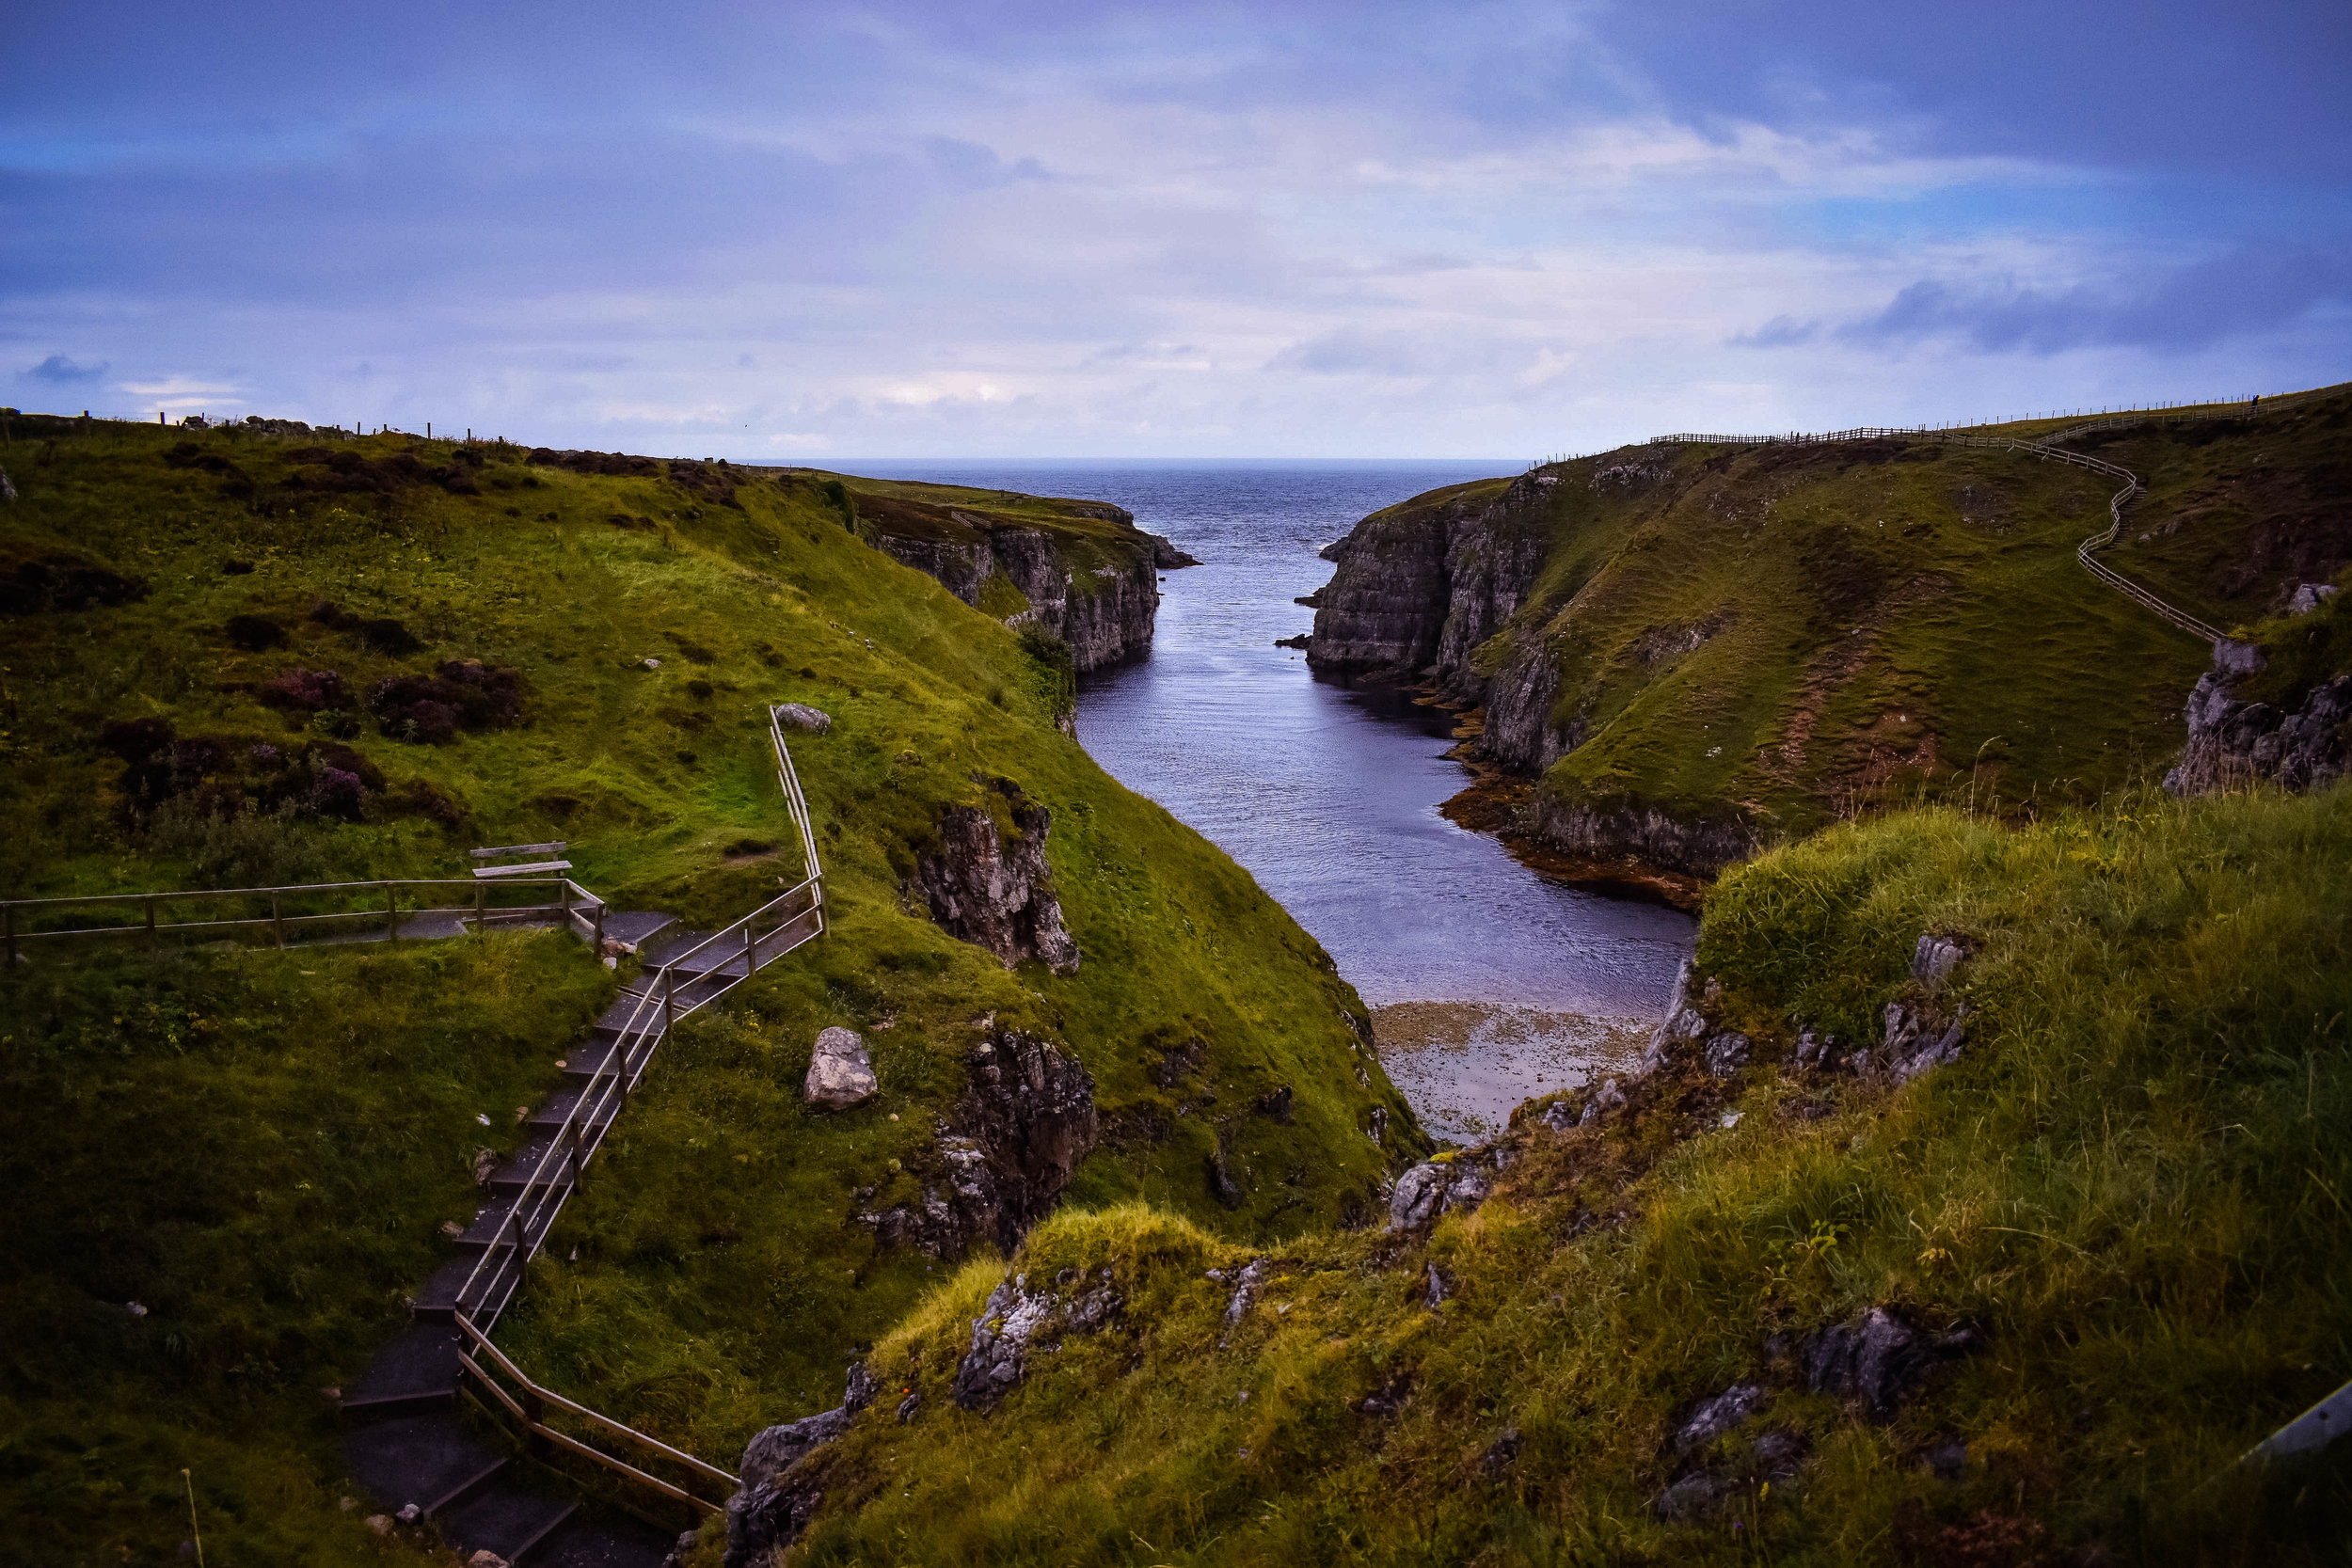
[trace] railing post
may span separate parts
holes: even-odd
[[[476,884],[475,934],[479,936],[483,935],[485,930],[485,885],[478,880]]]
[[[559,896],[562,914],[562,927],[568,932],[571,916],[571,883],[568,878],[559,878]]]
[[[751,921],[747,918],[743,929],[743,948],[747,977],[755,973],[756,966],[755,954],[755,946]]]
[[[602,956],[602,950],[605,940],[605,905],[602,899],[598,899],[595,908],[594,918],[595,942],[598,955]]]
[[[398,942],[396,891],[388,885],[387,890],[387,899],[388,920],[386,929],[388,942]]]
[[[145,927],[151,956],[156,949],[158,941],[156,918],[156,898],[150,895],[145,900]]]
[[[674,1002],[675,981],[675,968],[664,967],[663,975],[663,1004],[662,1007],[663,1032],[665,1037],[674,1028],[675,1017]]]
[[[283,950],[286,945],[282,911],[281,895],[274,891],[271,895],[271,902],[273,931],[278,948]]]

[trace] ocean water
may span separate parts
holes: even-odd
[[[1660,1015],[1694,927],[1683,913],[1547,882],[1513,860],[1495,840],[1454,826],[1437,809],[1470,779],[1450,759],[1452,717],[1392,692],[1353,690],[1312,679],[1300,654],[1273,641],[1311,628],[1312,611],[1293,602],[1328,580],[1332,568],[1315,553],[1370,512],[1437,486],[1514,470],[1510,462],[1233,463],[845,463],[852,471],[1111,500],[1203,562],[1168,574],[1151,657],[1083,678],[1078,700],[1078,737],[1106,768],[1225,848],[1321,942],[1373,1009],[1384,1064],[1431,1132],[1465,1142],[1497,1127],[1521,1099],[1572,1084],[1633,1045]]]

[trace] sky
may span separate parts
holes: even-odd
[[[2059,408],[2281,391],[2352,379],[2352,8],[2336,0],[1909,5],[1880,0],[1601,0],[1570,4],[965,0],[915,4],[411,4],[399,8],[0,3],[0,402],[27,409],[292,419],[501,436],[532,444],[845,467],[865,458],[1529,457],[1595,451],[1665,431],[1770,431],[2003,417]]]

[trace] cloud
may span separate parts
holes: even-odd
[[[104,361],[94,365],[82,364],[61,354],[52,354],[48,357],[20,372],[23,378],[67,386],[93,381],[103,376],[110,367]]]
[[[1752,348],[1773,348],[1796,346],[1811,342],[1820,336],[1822,325],[1818,319],[1800,322],[1791,315],[1782,314],[1751,332],[1735,335],[1725,341],[1729,346]]]
[[[1943,338],[1981,354],[2022,353],[2045,356],[2087,347],[2127,346],[2174,353],[2205,348],[2230,339],[2289,326],[2321,305],[2352,303],[2352,251],[2282,247],[2238,250],[2140,277],[2054,289],[2022,288],[2009,281],[1972,287],[1925,278],[1904,288],[1876,315],[1836,327],[1836,339],[1850,343],[1895,350]],[[1760,341],[1773,331],[1775,322],[1753,336]]]

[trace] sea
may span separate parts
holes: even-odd
[[[1313,611],[1295,602],[1328,581],[1333,568],[1316,553],[1371,512],[1436,487],[1517,470],[1515,461],[842,462],[844,471],[1115,501],[1202,563],[1164,573],[1154,642],[1148,657],[1082,677],[1076,712],[1079,740],[1123,784],[1156,800],[1230,854],[1323,945],[1372,1010],[1382,1063],[1433,1135],[1465,1145],[1496,1131],[1522,1100],[1576,1085],[1637,1050],[1665,1006],[1677,967],[1692,947],[1693,921],[1677,911],[1549,881],[1514,860],[1497,840],[1448,822],[1438,806],[1472,781],[1450,751],[1454,717],[1399,691],[1355,689],[1312,678],[1300,653],[1275,641],[1311,629]]]

